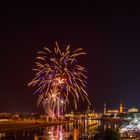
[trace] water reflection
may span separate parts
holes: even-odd
[[[103,122],[105,123],[101,123],[101,129],[102,127],[104,132],[107,128],[111,129],[115,129],[118,130],[122,124],[117,123],[119,124],[117,124],[109,122]]]
[[[0,139],[3,137],[5,137],[6,133],[2,133],[4,132],[0,133]]]
[[[42,138],[42,140],[67,140],[69,135],[69,132],[66,132],[64,128],[63,129],[62,125],[60,125],[56,126],[46,127],[45,132]]]
[[[45,127],[41,127],[35,128],[25,129],[9,132],[0,133],[0,140],[35,140],[72,140],[87,139],[92,140],[94,136],[97,131],[98,125],[92,125],[98,122],[94,120],[78,120],[73,123],[71,123],[63,125],[49,126]]]
[[[74,140],[83,139],[81,138],[93,139],[94,136],[97,131],[97,125],[94,124],[98,122],[97,121],[89,120],[77,120],[75,123],[71,124],[55,126],[50,127],[46,127],[45,132],[43,136],[44,140],[45,140],[45,137],[48,140],[66,140],[70,139]]]

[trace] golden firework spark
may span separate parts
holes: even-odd
[[[44,47],[43,51],[39,51],[37,54],[36,60],[37,60],[35,69],[32,70],[35,71],[35,76],[33,80],[27,85],[30,86],[35,87],[37,88],[34,94],[38,93],[39,94],[38,103],[39,104],[45,100],[43,99],[49,99],[50,94],[58,96],[68,103],[69,103],[69,97],[72,96],[75,107],[76,109],[77,107],[77,101],[78,103],[80,97],[84,100],[85,98],[90,105],[90,103],[85,89],[86,87],[86,81],[87,77],[86,74],[87,72],[84,67],[78,64],[77,57],[81,55],[85,55],[86,54],[81,47],[73,51],[70,50],[70,46],[68,45],[64,51],[61,51],[59,47],[57,42],[54,44],[56,45],[53,50],[51,50],[46,47]]]

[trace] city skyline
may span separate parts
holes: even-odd
[[[26,3],[10,2],[2,5],[1,14],[2,12],[1,29],[0,58],[1,70],[0,68],[1,78],[0,84],[1,89],[0,98],[0,112],[30,112],[40,110],[36,105],[37,97],[33,95],[33,89],[27,87],[28,82],[33,78],[33,74],[32,69],[35,63],[36,52],[45,46],[49,48],[54,45],[54,42],[57,41],[63,49],[69,44],[73,50],[82,47],[87,54],[84,58],[81,58],[81,64],[86,67],[88,76],[87,92],[89,96],[92,105],[91,107],[97,112],[103,111],[104,103],[105,101],[109,107],[116,108],[118,107],[121,99],[122,99],[123,105],[129,108],[133,106],[140,108],[139,98],[140,99],[140,55],[140,43],[139,39],[140,31],[140,11],[137,3],[128,1],[127,3],[119,1],[117,3],[113,2],[96,1],[92,3],[89,2],[71,3],[62,2],[64,3]],[[81,111],[87,107],[84,102],[80,101],[78,107]],[[72,106],[68,109],[71,110]]]

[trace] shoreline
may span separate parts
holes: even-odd
[[[47,122],[44,120],[28,120],[20,121],[16,121],[12,120],[14,121],[0,122],[0,132],[4,132],[7,131],[5,132],[9,131],[13,131],[23,129],[33,128],[47,126],[54,126],[63,124],[72,123],[75,121],[71,120],[67,120],[69,121],[64,120],[51,122],[52,121]]]

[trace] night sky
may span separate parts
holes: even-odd
[[[63,48],[70,44],[73,49],[81,47],[88,53],[81,60],[81,64],[85,66],[88,72],[88,82],[87,91],[92,104],[91,108],[98,112],[103,110],[103,105],[105,101],[108,108],[118,108],[121,98],[124,106],[128,108],[134,106],[140,108],[140,11],[139,4],[131,1],[124,2],[120,1],[114,2],[110,2],[97,0],[91,3],[87,1],[79,2],[63,2],[59,1],[59,3],[23,3],[21,2],[1,4],[0,28],[1,39],[0,44],[0,112],[31,112],[40,110],[36,105],[37,97],[32,95],[34,91],[32,87],[27,87],[28,82],[34,77],[32,69],[35,65],[36,52],[40,50],[45,46],[51,49],[54,45],[54,41],[58,42],[60,47]],[[81,110],[87,106],[84,102],[79,105],[79,110]]]

